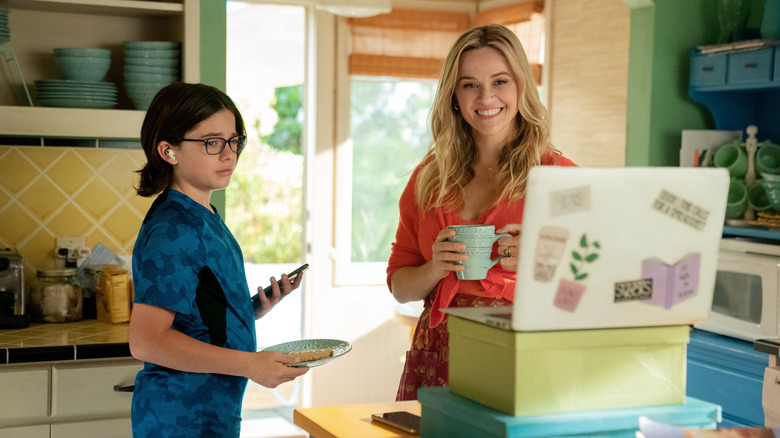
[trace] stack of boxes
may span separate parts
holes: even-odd
[[[450,351],[449,388],[421,388],[417,394],[422,407],[422,437],[563,437],[586,436],[635,438],[639,416],[645,416],[655,421],[689,429],[714,429],[722,417],[719,406],[685,396],[686,368],[686,350],[690,329],[688,325],[533,332],[512,332],[450,315],[449,319]]]

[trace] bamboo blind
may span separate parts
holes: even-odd
[[[349,73],[355,75],[389,76],[411,78],[438,78],[443,61],[452,44],[461,34],[472,26],[493,23],[504,24],[515,32],[522,42],[537,79],[537,83],[541,83],[541,71],[543,56],[542,43],[544,36],[543,0],[522,2],[479,12],[473,20],[467,13],[442,11],[403,9],[395,9],[389,13],[365,18],[348,18],[347,22],[350,27],[351,41],[349,60]]]

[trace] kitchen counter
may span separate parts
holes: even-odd
[[[5,364],[90,359],[115,358],[126,358],[131,356],[128,344],[128,324],[109,324],[94,320],[84,320],[68,323],[31,323],[29,327],[22,329],[0,329],[0,365]]]

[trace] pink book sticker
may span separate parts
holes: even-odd
[[[641,302],[664,307],[668,309],[681,302],[698,295],[700,259],[700,254],[690,254],[671,266],[657,259],[650,259],[642,261],[642,278],[648,278],[652,280],[652,297]]]

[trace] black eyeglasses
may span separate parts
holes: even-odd
[[[182,139],[182,141],[203,142],[205,146],[206,153],[212,155],[218,155],[222,153],[226,145],[230,144],[230,149],[237,154],[241,153],[246,141],[246,136],[238,135],[227,139],[215,137],[204,139]]]

